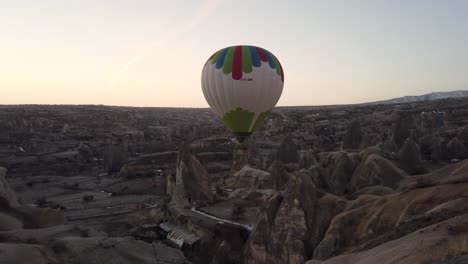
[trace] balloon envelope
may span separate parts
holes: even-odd
[[[284,73],[281,65],[278,59],[271,53],[263,48],[252,46],[242,45],[244,46],[233,46],[222,49],[212,55],[203,67],[201,84],[203,92],[206,99],[211,108],[222,120],[228,129],[234,133],[239,142],[241,142],[260,126],[278,101],[282,93],[284,81]]]

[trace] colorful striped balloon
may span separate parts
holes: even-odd
[[[268,62],[268,64],[272,69],[276,69],[277,74],[281,75],[281,80],[284,81],[284,75],[282,67],[278,59],[271,53],[263,48],[252,46],[232,46],[220,50],[212,55],[208,60],[207,63],[216,64],[216,69],[222,69],[223,73],[227,74],[231,73],[234,80],[240,80],[244,73],[251,73],[254,67],[260,67],[263,62]]]
[[[225,124],[236,136],[239,142],[241,142],[263,123],[263,122],[278,101],[281,95],[284,83],[284,74],[283,69],[278,59],[271,53],[263,48],[243,45],[244,46],[233,46],[222,49],[212,55],[205,64],[202,74],[202,89],[205,97],[212,110],[222,119]]]

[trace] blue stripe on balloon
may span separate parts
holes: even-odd
[[[257,51],[253,46],[249,46],[250,51],[251,55],[252,61],[253,66],[258,67],[262,66],[261,65],[261,61]]]
[[[216,65],[216,69],[219,69],[223,67],[224,63],[225,57],[229,48],[225,48],[225,49],[221,51],[220,57],[219,57],[217,62]]]
[[[263,49],[264,52],[268,58],[268,61],[271,68],[274,69],[276,66],[275,62],[272,55],[267,51],[268,50]]]

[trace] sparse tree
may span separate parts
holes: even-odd
[[[84,195],[82,198],[83,201],[86,202],[90,202],[94,200],[94,196],[92,195]]]
[[[41,198],[37,199],[35,203],[39,206],[38,207],[42,208],[46,207],[46,206],[48,203],[47,199],[45,198],[47,197],[39,197]]]
[[[234,207],[232,209],[231,214],[233,218],[233,219],[238,220],[243,216],[246,210],[245,209],[245,208],[239,205],[234,205]]]

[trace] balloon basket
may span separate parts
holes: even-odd
[[[242,148],[238,149],[238,154],[241,155],[247,155],[249,154],[249,150],[246,148]]]

